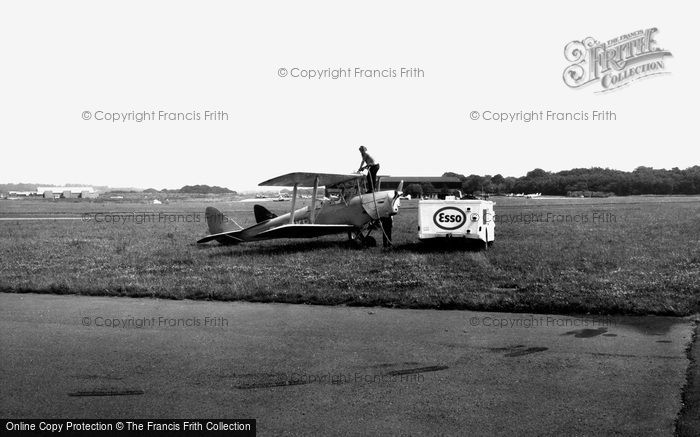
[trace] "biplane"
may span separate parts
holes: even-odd
[[[199,244],[216,241],[224,245],[273,239],[292,238],[311,238],[329,235],[347,233],[349,239],[359,246],[366,247],[376,246],[376,240],[370,235],[373,229],[383,229],[381,220],[398,214],[403,183],[395,190],[366,193],[362,194],[360,183],[366,176],[359,174],[335,174],[300,172],[294,172],[270,179],[259,184],[259,186],[293,187],[290,212],[278,216],[261,205],[254,205],[255,225],[245,228],[238,226],[214,207],[206,207],[205,215],[210,235],[198,240]],[[335,200],[324,198],[318,199],[319,187],[351,186],[354,182],[356,189],[354,195],[340,196]],[[298,188],[313,188],[310,204],[297,209]]]

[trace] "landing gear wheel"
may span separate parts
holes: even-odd
[[[363,248],[363,244],[362,237],[358,235],[349,235],[349,243],[352,248],[359,249]]]
[[[361,231],[353,234],[351,233],[348,234],[350,244],[355,248],[360,249],[372,247],[376,247],[377,243],[376,239],[369,235],[363,235]]]
[[[361,232],[356,232],[358,233],[348,233],[349,242],[352,248],[359,249],[361,249],[365,247],[364,241],[364,237]]]

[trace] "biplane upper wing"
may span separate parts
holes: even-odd
[[[336,234],[345,232],[349,232],[358,229],[354,226],[345,224],[286,224],[260,233],[255,236],[255,239],[295,238],[310,238]]]
[[[318,186],[329,186],[338,184],[365,177],[361,174],[334,174],[324,173],[302,172],[295,172],[279,176],[260,183],[259,186],[292,186],[296,185],[299,187],[314,187],[316,179],[318,177]]]

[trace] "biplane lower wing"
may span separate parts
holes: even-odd
[[[287,224],[259,233],[253,238],[257,240],[264,239],[289,238],[311,238],[354,231],[358,229],[357,227],[345,224]]]

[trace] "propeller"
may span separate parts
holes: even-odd
[[[403,186],[404,182],[402,180],[395,191],[395,192],[394,196],[392,200],[392,209],[394,214],[397,214],[400,206],[400,202],[399,198],[403,193]]]
[[[404,182],[402,180],[395,191],[394,200],[401,196],[403,193],[403,186]]]

